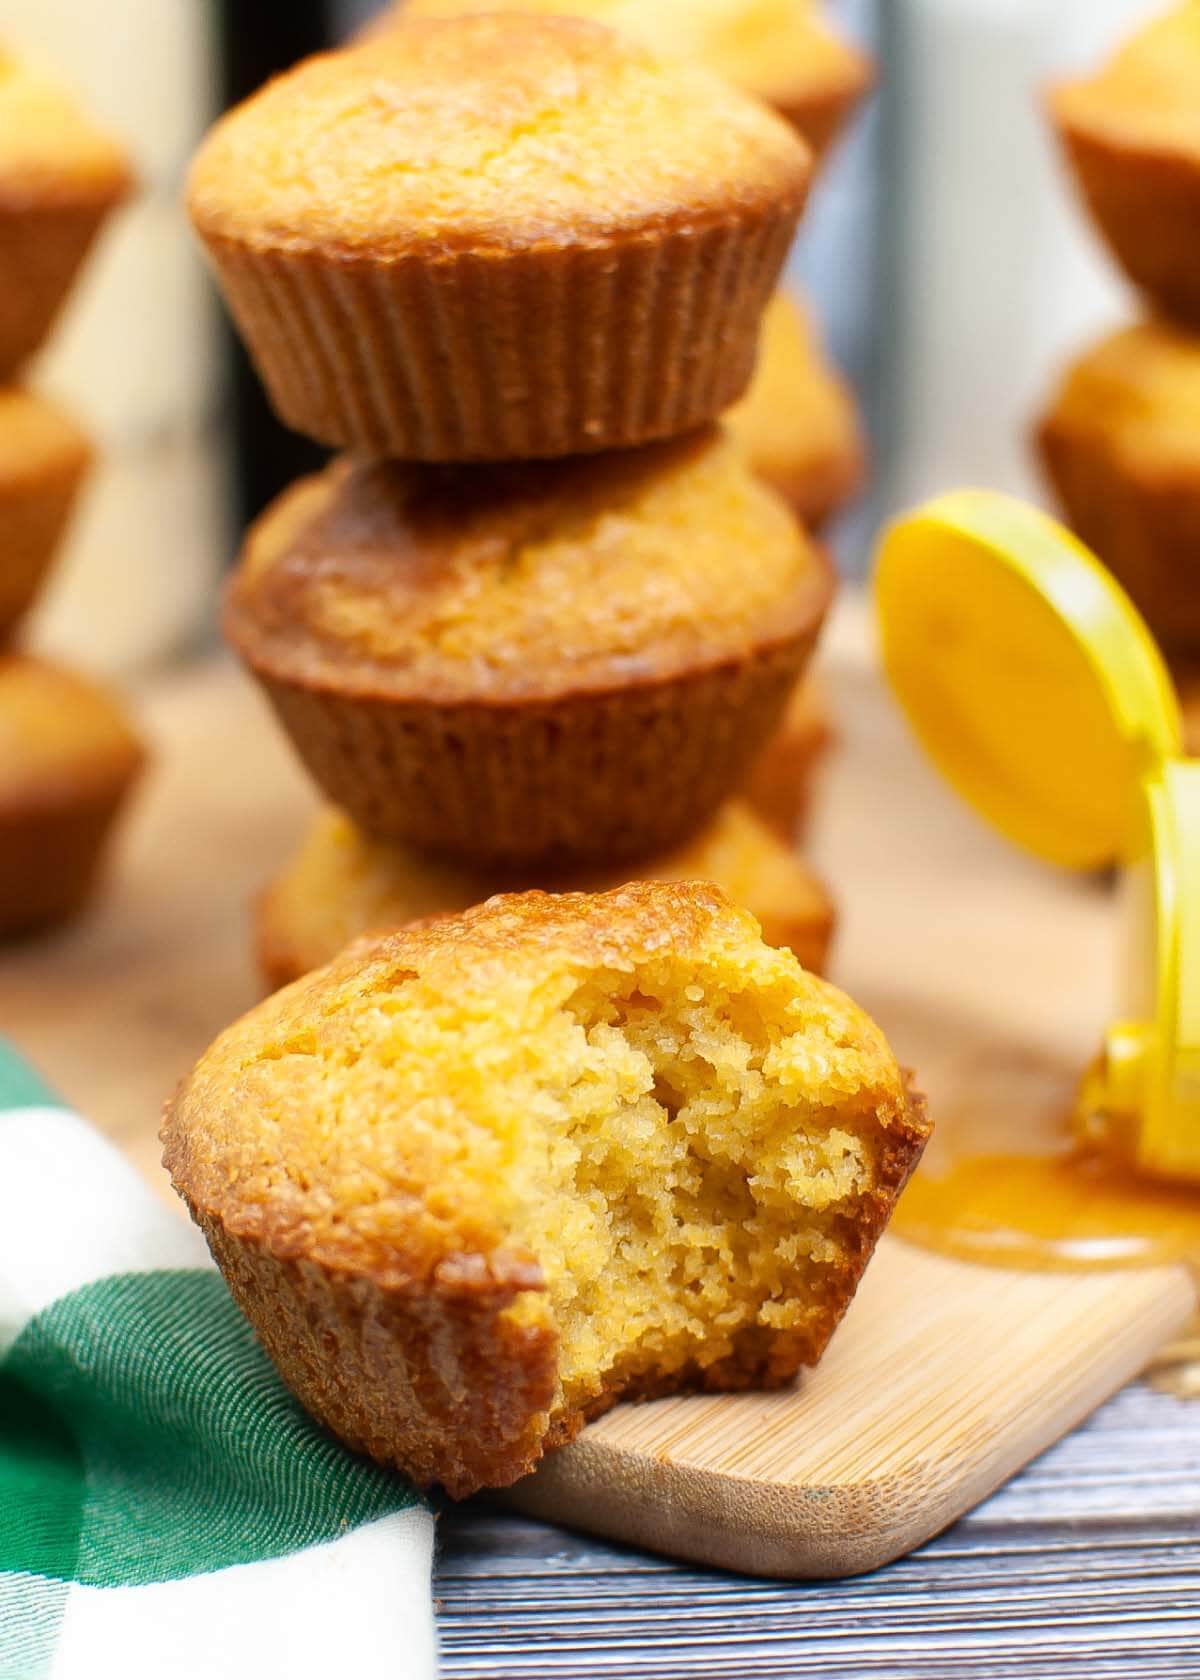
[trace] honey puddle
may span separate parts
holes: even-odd
[[[1075,1071],[1029,1055],[1011,1053],[973,1057],[956,1068],[950,1089],[930,1100],[935,1129],[922,1162],[898,1204],[890,1229],[913,1243],[962,1259],[1014,1268],[1073,1270],[1187,1264],[1200,1278],[1200,1187],[1177,1186],[1138,1177],[1076,1140],[1071,1119],[1079,1079]],[[1200,1399],[1200,1316],[1186,1334],[1158,1354],[1145,1374],[1154,1386],[1181,1398]]]
[[[951,1089],[931,1098],[934,1131],[921,1165],[897,1206],[891,1228],[913,1242],[964,1259],[1028,1269],[1093,1269],[1180,1263],[1200,1265],[1200,1187],[1178,1186],[1140,1178],[1076,1141],[1071,1118],[1079,1078],[1074,1070],[1033,1056],[1010,1053],[974,1057],[956,1067]]]

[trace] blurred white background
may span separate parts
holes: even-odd
[[[1091,337],[1138,308],[1084,220],[1043,115],[1042,93],[1049,80],[1097,65],[1122,37],[1163,6],[1140,0],[885,0],[883,47],[889,81],[885,113],[885,156],[894,163],[884,202],[885,275],[877,321],[884,338],[886,401],[884,503],[891,508],[956,484],[974,483],[1041,496],[1028,451],[1028,428],[1061,363]]]
[[[218,106],[212,5],[199,0],[0,0],[0,34],[7,45],[40,56],[70,80],[92,111],[129,148],[140,178],[140,194],[106,229],[44,355],[27,371],[30,383],[63,401],[92,432],[102,452],[34,627],[38,644],[95,668],[129,669],[183,649],[211,622],[213,595],[230,546],[227,474],[216,425],[223,366],[218,316],[179,201],[187,161]]]

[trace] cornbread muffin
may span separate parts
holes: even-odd
[[[821,1356],[924,1143],[928,1125],[877,1028],[846,998],[761,941],[756,921],[708,883],[638,883],[607,894],[516,894],[353,946],[333,963],[273,995],[216,1040],[166,1109],[163,1159],[243,1310],[301,1403],[351,1446],[456,1496],[512,1482],[619,1397],[781,1385]]]
[[[810,675],[794,689],[781,724],[758,757],[740,790],[743,798],[761,820],[788,846],[794,845],[809,820],[820,767],[835,736],[823,687]],[[821,967],[802,958],[809,967]]]
[[[258,949],[262,969],[271,986],[278,987],[330,961],[354,938],[434,915],[464,910],[502,891],[528,884],[458,867],[396,842],[369,840],[338,810],[329,807],[318,815],[297,853],[264,894],[258,906]],[[769,944],[789,947],[805,967],[819,973],[825,968],[834,927],[834,908],[825,888],[743,801],[729,801],[701,834],[674,852],[641,865],[638,873],[652,880],[711,880],[755,915]],[[597,891],[620,884],[624,873],[602,870],[540,881],[545,889]]]
[[[1061,84],[1050,94],[1050,112],[1080,189],[1096,225],[1126,274],[1163,310],[1194,326],[1200,325],[1200,245],[1195,234],[1200,222],[1200,9],[1191,0],[1158,17],[1129,41],[1095,76]]]
[[[202,147],[191,174],[189,206],[234,316],[281,418],[321,441],[373,454],[432,461],[531,458],[605,449],[678,434],[711,419],[743,393],[752,374],[758,325],[805,201],[809,152],[776,116],[697,66],[667,63],[602,27],[576,18],[488,16],[409,22],[356,48],[307,60],[221,120]]]
[[[1200,340],[1159,321],[1148,321],[1103,338],[1069,367],[1039,424],[1037,438],[1044,466],[1072,527],[1118,577],[1166,648],[1173,651],[1200,650]]]
[[[93,456],[88,440],[73,420],[57,406],[18,387],[0,389],[0,639],[6,638],[34,600],[64,534],[76,497]]]
[[[91,891],[112,826],[143,765],[144,751],[115,698],[93,683],[33,657],[0,654],[0,937],[11,937],[44,928],[76,912]]]
[[[673,848],[711,816],[748,770],[774,728],[814,644],[832,592],[832,573],[783,504],[751,475],[730,440],[712,428],[684,439],[605,457],[463,469],[343,461],[288,491],[253,529],[227,598],[225,634],[262,685],[316,783],[366,831],[485,866],[633,861]]]
[[[787,499],[810,528],[816,528],[854,496],[863,482],[866,460],[864,438],[855,404],[847,383],[826,358],[806,311],[782,291],[773,298],[763,319],[758,366],[747,395],[723,418],[755,471]]]
[[[0,49],[0,381],[5,381],[41,346],[102,223],[131,190],[132,176],[124,152],[80,107],[73,93],[44,72]]]
[[[818,158],[828,148],[852,108],[872,85],[873,69],[869,58],[830,28],[815,0],[506,0],[503,11],[542,14],[566,12],[604,24],[640,41],[662,56],[692,59],[728,79],[747,93],[775,107],[797,127]],[[389,8],[369,26],[370,34],[416,17],[449,17],[498,9],[487,0],[408,0]]]

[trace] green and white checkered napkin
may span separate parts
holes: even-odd
[[[431,1594],[433,1514],[403,1482],[345,1451],[294,1402],[233,1304],[196,1230],[156,1201],[121,1157],[78,1117],[67,1112],[0,1042],[0,1680],[165,1680],[252,1680],[364,1675],[423,1679],[435,1671]]]

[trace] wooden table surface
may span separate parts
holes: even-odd
[[[860,1581],[805,1584],[763,1582],[675,1565],[472,1503],[444,1515],[438,1581],[446,1674],[571,1680],[585,1676],[886,1676],[893,1680],[1135,1676],[1140,1680],[1200,1675],[1200,1407],[1135,1385],[956,1528],[911,1557]],[[249,686],[221,660],[150,686],[142,697],[145,726],[160,750],[157,767],[129,824],[105,898],[76,929],[11,951],[0,961],[0,1028],[34,1059],[51,1082],[121,1144],[167,1198],[155,1137],[162,1100],[214,1033],[260,994],[246,927],[251,897],[292,846],[314,799]],[[916,757],[870,666],[862,608],[846,602],[826,644],[824,667],[842,738],[826,776],[811,850],[844,907],[835,976],[879,1017],[901,1057],[918,1065],[936,1030],[940,1073],[1009,1103],[1084,1064],[1106,1012],[1114,926],[1112,898],[1098,884],[1066,880],[1017,856],[962,810]],[[999,991],[1014,1053],[995,1066],[972,1047]],[[1048,983],[1061,1000],[1050,1023],[1035,996]]]

